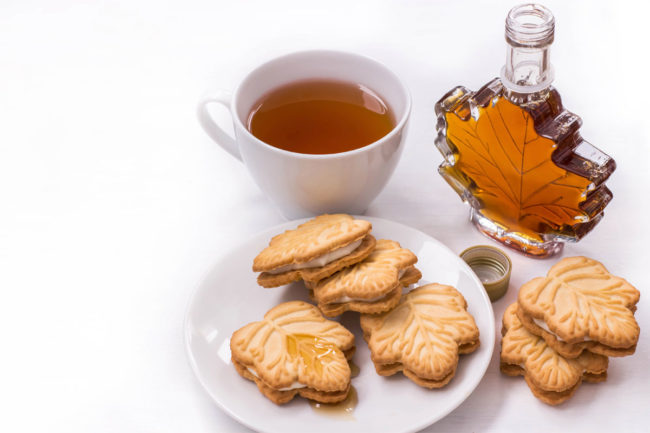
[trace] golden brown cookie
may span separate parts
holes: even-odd
[[[607,357],[586,351],[576,358],[565,358],[553,349],[541,338],[529,332],[521,323],[516,313],[518,307],[517,303],[513,303],[506,309],[503,319],[501,358],[501,371],[505,374],[513,376],[523,375],[533,394],[545,403],[553,405],[561,403],[570,398],[583,380],[594,382],[605,380],[608,363]]]
[[[518,302],[522,311],[540,326],[547,325],[549,333],[553,334],[560,341],[571,344],[593,341],[612,348],[629,349],[637,343],[640,330],[633,313],[636,304],[640,295],[639,291],[622,278],[611,275],[601,263],[585,257],[570,257],[563,259],[551,268],[546,277],[535,278],[522,286],[519,293]]]
[[[561,355],[566,358],[576,358],[585,350],[598,354],[610,357],[619,357],[632,355],[635,351],[636,345],[626,348],[613,348],[594,341],[587,341],[571,344],[559,340],[554,335],[537,325],[531,317],[525,314],[521,308],[517,308],[517,314],[520,321],[525,328],[530,332],[544,339],[546,343]]]
[[[303,388],[295,390],[289,390],[283,391],[271,388],[258,378],[251,373],[243,364],[233,360],[233,364],[238,373],[243,377],[256,383],[261,393],[270,400],[277,404],[284,404],[290,401],[298,394],[303,397],[322,403],[336,403],[342,401],[347,397],[350,387],[348,386],[345,390],[329,392],[319,391],[309,388]]]
[[[418,385],[429,388],[438,388],[447,384],[454,376],[457,366],[459,354],[470,353],[479,347],[479,331],[472,316],[467,312],[467,304],[463,296],[453,287],[434,283],[419,287],[404,295],[396,308],[388,312],[377,315],[362,314],[360,323],[366,340],[371,351],[371,358],[379,375],[388,376],[401,371]]]
[[[367,235],[362,240],[360,245],[350,253],[323,266],[319,267],[299,269],[275,274],[268,272],[262,272],[257,279],[258,284],[266,288],[278,287],[296,281],[302,280],[309,282],[321,280],[330,276],[336,272],[344,268],[355,264],[366,258],[372,251],[375,247],[376,241],[372,235]]]
[[[523,376],[533,395],[545,403],[551,405],[556,405],[565,401],[571,397],[579,387],[581,382],[579,382],[574,386],[564,391],[559,392],[553,391],[546,391],[538,387],[529,379],[525,375],[525,370],[519,366],[502,363],[501,366],[501,372],[510,376]],[[582,381],[586,382],[595,383],[605,381],[607,377],[607,371],[599,374],[583,373]]]
[[[420,271],[413,266],[407,268],[400,280],[400,285],[386,295],[375,301],[353,301],[340,303],[320,304],[318,306],[322,313],[328,317],[335,317],[340,315],[349,310],[359,312],[366,314],[376,314],[387,311],[393,308],[398,304],[402,294],[402,287],[406,287],[419,281],[422,275]],[[310,289],[310,298],[315,301],[314,292]]]
[[[314,283],[308,282],[307,286],[312,290],[314,299],[323,313],[330,317],[340,314],[348,310],[364,313],[378,313],[389,310],[396,305],[401,295],[401,287],[418,281],[421,276],[421,272],[412,266],[417,262],[417,257],[408,249],[401,248],[400,244],[394,241],[381,239],[377,241],[375,249],[365,260],[340,271],[328,278]]]
[[[288,402],[297,394],[316,401],[326,403],[341,401],[347,396],[350,385],[350,368],[347,361],[354,353],[354,335],[338,323],[325,319],[315,306],[301,301],[293,301],[278,305],[266,313],[262,321],[251,323],[236,331],[231,337],[230,345],[233,364],[240,375],[255,382],[262,393],[273,402],[280,404]]]
[[[337,271],[360,261],[369,255],[373,248],[375,240],[369,236],[372,226],[368,221],[360,220],[345,214],[321,215],[300,225],[295,229],[286,231],[273,237],[268,245],[253,261],[253,272],[261,272],[258,281],[263,287],[274,287],[302,279],[313,281],[325,278]]]
[[[418,282],[422,277],[421,271],[414,266],[410,266],[412,267],[407,268],[404,272],[400,278],[400,283],[402,287],[407,287]]]

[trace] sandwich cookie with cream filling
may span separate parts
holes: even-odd
[[[460,354],[468,354],[480,347],[479,332],[473,317],[467,310],[466,300],[459,291],[450,286],[434,283],[419,287],[404,295],[397,306],[389,312],[376,315],[362,314],[360,322],[364,337],[371,352],[371,358],[379,375],[386,376],[394,375],[400,371],[417,385],[431,389],[445,386],[455,375]]]
[[[243,377],[256,383],[261,393],[276,404],[285,404],[297,395],[322,403],[335,403],[345,399],[350,389],[351,371],[348,362],[355,352],[354,335],[337,322],[326,320],[315,306],[301,301],[292,301],[278,305],[267,312],[261,321],[251,323],[234,332],[230,340],[231,359],[236,370]]]
[[[421,277],[421,273],[414,266],[418,258],[409,250],[401,247],[398,242],[383,239],[376,242],[376,247],[366,259],[354,265],[340,271],[328,278],[315,282],[306,282],[307,287],[311,289],[312,298],[317,302],[319,308],[325,316],[332,317],[339,315],[347,310],[375,314],[390,310],[398,303],[402,293],[402,287],[416,283]]]
[[[338,271],[359,262],[367,257],[375,246],[376,240],[370,233],[372,227],[370,222],[354,218],[345,214],[321,215],[299,225],[296,229],[288,230],[272,238],[269,244],[254,260],[253,272],[261,272],[257,280],[259,285],[268,288],[280,286],[301,280],[312,282],[326,278]]]
[[[639,336],[640,329],[635,319],[634,314],[640,295],[639,291],[624,279],[610,274],[600,262],[584,257],[569,257],[561,260],[550,269],[546,277],[538,277],[528,282],[521,287],[518,297],[519,308],[516,312],[521,323],[530,332],[544,339],[548,345],[565,357],[576,358],[585,350],[607,356],[626,356],[634,353]]]

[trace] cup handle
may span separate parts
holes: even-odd
[[[232,118],[233,115],[231,107],[231,96],[229,92],[219,90],[216,94],[202,98],[199,102],[197,108],[197,114],[199,122],[207,134],[220,146],[239,161],[242,161],[241,155],[235,139],[222,129],[213,119],[207,109],[207,106],[212,103],[218,103],[225,107],[229,112]]]

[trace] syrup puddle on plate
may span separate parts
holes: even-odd
[[[351,384],[349,394],[344,400],[338,403],[329,404],[327,403],[320,403],[309,400],[310,405],[314,411],[324,416],[344,420],[353,421],[357,420],[353,417],[353,412],[358,402],[358,396],[355,388]],[[351,378],[357,377],[359,375],[360,369],[353,361],[349,361],[351,373]]]
[[[356,407],[358,400],[356,389],[352,385],[348,394],[345,400],[341,401],[342,402],[332,404],[315,402],[310,400],[310,405],[315,412],[321,415],[342,420],[352,421],[356,420],[353,414],[354,408]]]

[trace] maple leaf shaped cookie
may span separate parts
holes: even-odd
[[[501,358],[501,369],[503,373],[514,376],[519,375],[524,375],[526,381],[534,395],[547,404],[558,404],[570,398],[582,381],[597,382],[605,380],[608,363],[607,357],[586,351],[575,359],[565,358],[546,344],[543,339],[529,332],[521,323],[517,315],[518,304],[514,303],[506,309],[503,319]]]
[[[593,341],[585,341],[571,344],[561,341],[553,334],[541,327],[529,316],[520,308],[517,308],[517,315],[522,325],[531,333],[544,339],[546,343],[561,355],[566,358],[577,358],[583,351],[587,350],[590,352],[610,357],[620,357],[632,355],[636,349],[636,345],[624,348],[615,348]]]
[[[369,233],[372,227],[368,221],[355,219],[349,215],[343,214],[321,215],[300,225],[295,229],[287,231],[272,238],[268,246],[254,259],[253,272],[269,271],[282,266],[306,262],[323,255],[334,249],[339,248],[361,239]]]
[[[376,242],[375,248],[366,259],[352,266],[338,272],[330,277],[315,283],[308,283],[307,286],[312,290],[312,294],[322,312],[329,317],[336,316],[348,310],[364,313],[378,313],[389,310],[399,302],[402,286],[416,283],[421,277],[421,273],[412,266],[417,262],[417,257],[409,250],[401,247],[399,243],[394,241],[382,239]]]
[[[371,225],[368,221],[359,220],[343,213],[333,215],[321,215],[300,225],[295,229],[286,231],[272,238],[269,244],[254,260],[253,271],[261,272],[257,280],[259,285],[268,288],[277,287],[296,281],[317,281],[327,277],[344,268],[364,260],[372,251],[376,242],[374,237],[370,235]]]
[[[467,311],[467,305],[463,296],[453,287],[434,283],[419,287],[405,295],[395,309],[379,315],[361,315],[361,324],[377,373],[381,375],[391,375],[401,371],[418,385],[430,388],[438,388],[447,384],[454,375],[460,354],[473,352],[479,345],[479,331],[472,316]]]
[[[256,382],[261,392],[270,399],[279,404],[288,402],[297,394],[322,402],[331,402],[343,400],[349,391],[350,377],[350,369],[347,360],[354,352],[354,335],[338,323],[325,319],[313,305],[300,301],[293,301],[278,305],[266,313],[262,321],[251,323],[236,331],[232,336],[230,341],[231,355],[233,363],[241,375]]]
[[[562,341],[571,344],[586,341],[595,341],[614,348],[627,348],[636,345],[640,330],[632,312],[640,296],[639,291],[622,278],[611,275],[600,262],[584,257],[571,257],[563,259],[551,268],[546,277],[535,278],[521,287],[518,298],[519,304],[525,314],[546,324],[552,334]]]

